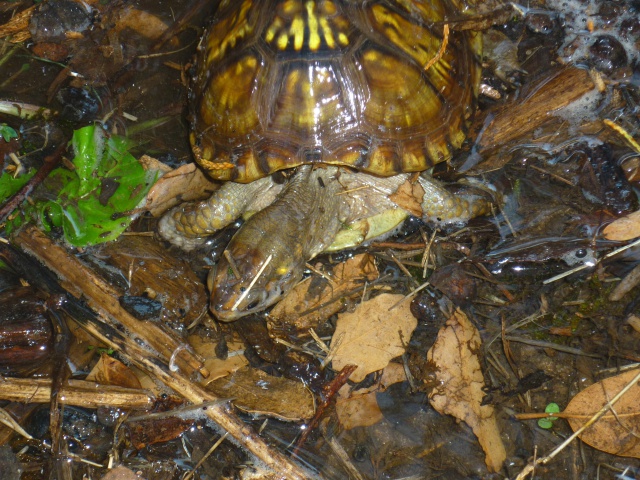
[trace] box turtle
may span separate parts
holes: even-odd
[[[464,8],[444,0],[222,0],[212,23],[201,42],[190,97],[192,131],[190,139],[197,163],[215,179],[226,181],[208,200],[175,207],[159,221],[160,236],[189,251],[204,242],[207,236],[242,216],[249,218],[232,239],[216,271],[210,276],[211,310],[221,320],[227,321],[267,308],[302,277],[306,262],[324,250],[352,246],[394,230],[409,214],[389,198],[407,181],[420,185],[422,217],[438,222],[463,221],[487,211],[488,202],[481,196],[453,194],[426,174],[412,176],[448,159],[464,140],[467,122],[473,110],[480,75],[478,36],[470,32],[445,33],[446,20],[460,15]]]

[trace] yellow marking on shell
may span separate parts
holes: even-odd
[[[424,169],[426,165],[425,159],[423,155],[417,155],[413,152],[406,152],[402,158],[402,171],[408,172],[412,172],[419,171]]]
[[[278,49],[282,51],[286,50],[288,42],[288,36],[286,32],[280,34],[277,40],[277,45]]]
[[[315,1],[307,1],[305,6],[307,11],[307,20],[309,31],[309,42],[308,40],[309,47],[312,51],[316,51],[320,47],[321,41],[318,31],[318,19],[315,13]]]
[[[335,39],[333,35],[333,31],[326,17],[321,17],[319,20],[320,25],[322,30],[322,34],[329,48],[334,49],[336,45],[335,44]]]
[[[371,17],[374,27],[382,31],[389,41],[395,45],[412,58],[427,71],[429,78],[437,89],[448,86],[450,81],[450,65],[448,59],[453,53],[447,50],[449,26],[445,24],[443,39],[431,34],[425,28],[422,35],[415,35],[416,24],[409,21],[381,4],[371,6]],[[430,21],[434,21],[434,18],[426,17]]]
[[[265,41],[268,43],[272,42],[275,37],[277,33],[282,27],[283,23],[281,18],[276,17],[273,22],[273,23],[269,25],[265,32]]]
[[[296,16],[291,23],[291,27],[289,33],[294,39],[294,48],[296,51],[300,51],[304,44],[304,29],[305,31],[304,20],[300,16]]]
[[[325,1],[323,4],[324,14],[328,16],[332,16],[336,14],[337,12],[337,8],[334,2],[330,1]]]
[[[451,156],[451,152],[447,148],[446,144],[440,141],[431,141],[427,143],[427,151],[429,156],[434,163],[438,163],[444,160],[448,160]]]
[[[264,38],[265,42],[274,45],[278,51],[284,51],[291,47],[296,51],[300,51],[306,47],[312,51],[318,51],[323,45],[323,41],[329,49],[346,46],[350,43],[347,34],[351,24],[345,16],[338,14],[339,10],[335,3],[331,1],[304,0],[304,2],[298,1],[285,1],[278,6],[276,15],[273,20],[265,29]]]
[[[249,36],[253,31],[254,25],[249,23],[248,18],[248,14],[253,2],[249,0],[245,0],[235,16],[230,17],[213,26],[207,40],[207,45],[206,64],[210,65],[225,55],[228,49],[233,48],[239,40]]]
[[[466,136],[464,132],[458,129],[456,130],[450,130],[449,136],[449,140],[453,147],[455,148],[459,148],[463,143],[466,138]]]
[[[294,15],[300,11],[300,5],[299,0],[288,0],[290,1],[285,1],[281,6],[282,11],[285,15],[290,16]]]

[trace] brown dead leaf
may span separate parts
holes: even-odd
[[[618,219],[605,227],[603,231],[603,236],[609,240],[618,241],[625,241],[640,237],[640,211],[636,211],[624,217]]]
[[[132,365],[130,368],[133,373],[137,379],[140,383],[142,389],[146,390],[151,393],[156,397],[161,397],[166,394],[166,390],[160,387],[156,381],[150,377],[148,373]]]
[[[117,466],[106,473],[100,480],[144,480],[144,477],[137,474],[131,470],[123,466]]]
[[[640,458],[640,439],[637,433],[640,429],[640,386],[636,383],[613,406],[614,413],[608,412],[594,424],[582,433],[581,440],[595,448],[615,455],[622,456]],[[636,369],[606,379],[590,386],[578,393],[570,402],[563,413],[575,416],[567,419],[573,431],[577,430],[630,382],[640,371]]]
[[[209,377],[203,379],[202,384],[205,385],[219,378],[224,377],[249,364],[244,354],[244,343],[239,340],[227,341],[228,354],[226,359],[220,359],[215,355],[216,347],[216,343],[206,338],[196,335],[192,335],[187,338],[188,343],[191,345],[195,352],[205,359],[205,367],[210,373]]]
[[[312,418],[315,412],[315,405],[313,395],[302,383],[281,377],[273,377],[259,370],[248,367],[243,367],[227,377],[217,379],[208,384],[206,388],[222,398],[232,398],[235,406],[244,411],[273,417],[287,421],[297,421]]]
[[[149,155],[143,154],[138,160],[139,162],[146,171],[157,171],[160,176],[167,174],[173,171],[173,169],[164,163],[157,159]]]
[[[211,180],[193,163],[188,163],[166,174],[159,179],[147,195],[146,203],[146,207],[152,215],[159,216],[169,209],[183,202],[208,198],[213,191],[217,189],[217,185]]]
[[[381,421],[384,418],[376,400],[376,393],[365,389],[364,394],[359,391],[352,394],[350,385],[345,384],[339,391],[336,400],[336,410],[340,423],[345,430],[349,430],[358,427],[365,427],[373,425]]]
[[[131,5],[119,10],[115,16],[115,31],[119,33],[126,29],[130,29],[142,36],[154,40],[159,38],[168,27],[159,17],[143,10],[135,9]],[[175,46],[177,44],[174,39],[171,43]]]
[[[277,322],[286,323],[293,326],[299,331],[306,331],[340,310],[344,304],[344,296],[366,282],[374,281],[379,275],[373,257],[368,254],[361,254],[337,265],[325,275],[330,281],[316,275],[310,277],[301,282],[288,293],[283,300],[278,303],[270,313],[270,326]]]
[[[150,417],[147,421],[146,419],[127,422],[126,427],[129,440],[135,449],[140,450],[150,445],[168,442],[177,438],[192,427],[194,423],[193,418],[181,418],[177,416],[169,416],[160,418]]]
[[[104,353],[102,353],[100,358],[85,380],[102,384],[141,389],[141,385],[138,379],[131,369],[118,360]]]
[[[423,197],[425,193],[424,190],[420,184],[416,182],[415,183],[408,179],[399,187],[397,191],[389,196],[389,199],[400,207],[417,217],[422,217],[423,213],[422,206],[421,206]]]
[[[427,359],[437,367],[436,377],[440,386],[434,389],[429,396],[431,405],[440,413],[452,415],[468,424],[472,429],[485,453],[485,461],[488,469],[493,472],[499,472],[507,456],[497,425],[493,406],[481,404],[484,394],[484,380],[477,354],[482,346],[479,332],[459,308],[448,320],[439,333],[435,343],[427,354]]]
[[[358,427],[370,426],[375,424],[382,420],[383,416],[378,405],[376,393],[383,392],[393,384],[406,380],[406,376],[403,365],[396,363],[390,363],[383,371],[382,375],[378,383],[368,388],[360,389],[352,393],[350,385],[344,385],[339,391],[336,400],[336,411],[341,424],[344,429],[348,430]]]
[[[417,321],[410,311],[410,302],[406,299],[390,310],[395,305],[403,299],[403,295],[393,294],[382,294],[374,298],[359,304],[353,312],[339,315],[336,330],[332,338],[331,351],[333,368],[338,371],[350,364],[359,366],[349,378],[355,382],[360,382],[370,373],[385,368],[391,359],[403,354],[414,330],[417,325]]]

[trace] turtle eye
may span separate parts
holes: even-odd
[[[249,310],[253,309],[257,307],[259,303],[259,300],[255,300],[248,305],[247,305],[246,309]]]

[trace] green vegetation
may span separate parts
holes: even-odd
[[[61,228],[67,243],[80,247],[100,243],[115,239],[127,228],[131,220],[126,213],[139,205],[157,178],[156,172],[146,172],[137,159],[127,152],[130,145],[126,139],[118,136],[108,136],[100,126],[88,126],[74,132],[72,141],[73,169],[60,167],[54,170],[40,188],[33,204],[25,207],[23,214],[8,223],[7,229],[12,230],[29,219],[36,219],[47,232],[56,227]],[[11,177],[5,173],[0,179],[0,191],[3,182],[12,182],[4,177]],[[27,182],[23,175],[19,181]]]

